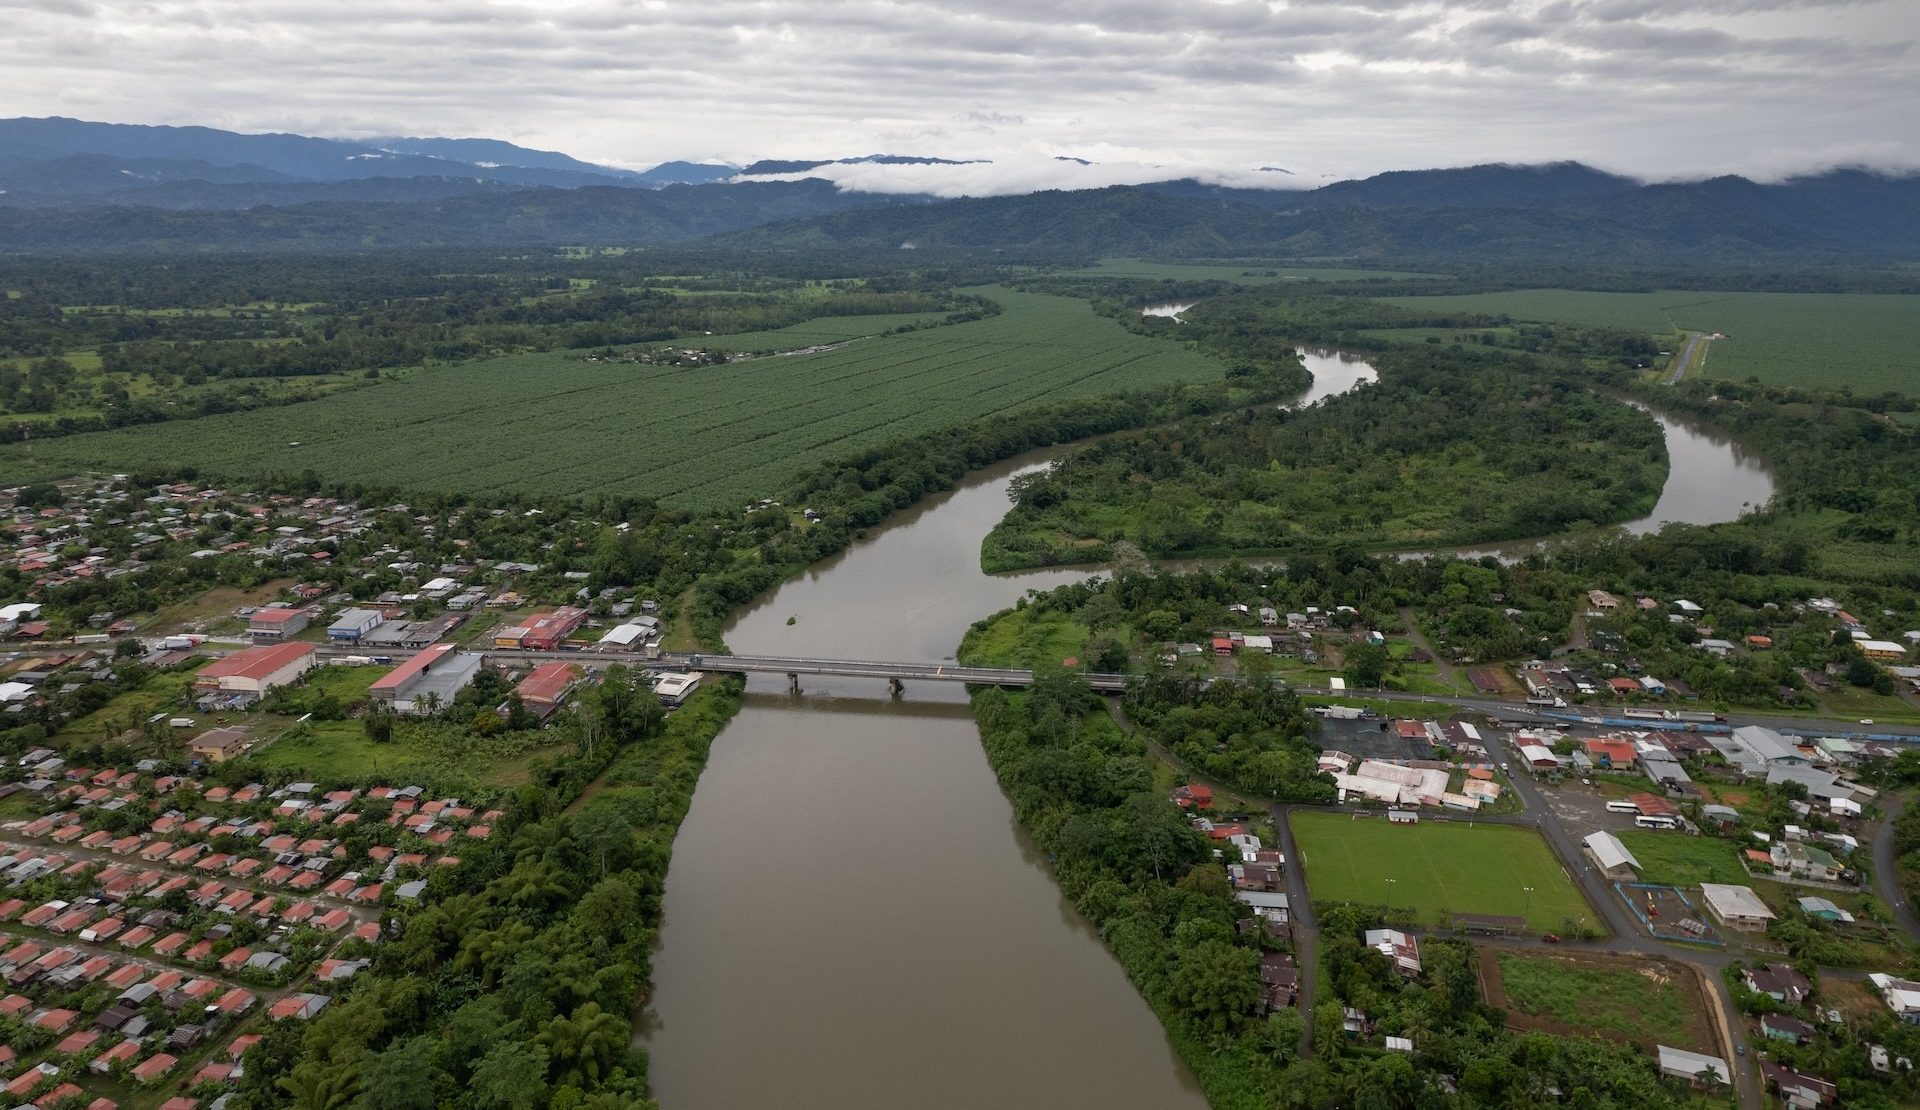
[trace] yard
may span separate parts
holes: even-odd
[[[1412,911],[1422,924],[1445,924],[1453,913],[1525,916],[1531,930],[1543,932],[1604,929],[1541,837],[1532,830],[1511,826],[1425,820],[1413,825],[1393,825],[1381,817],[1357,818],[1345,814],[1297,811],[1290,816],[1311,898],[1316,903],[1352,902]]]
[[[1483,979],[1489,1004],[1506,1009],[1510,1027],[1567,1035],[1589,1035],[1650,1049],[1657,1043],[1718,1054],[1719,1050],[1707,1010],[1709,1003],[1696,972],[1682,964],[1639,956],[1621,957],[1595,953],[1536,954],[1481,948]]]
[[[1642,882],[1688,888],[1707,882],[1746,885],[1750,879],[1740,860],[1739,849],[1730,841],[1713,837],[1691,836],[1675,831],[1631,829],[1617,833],[1622,842],[1641,864],[1640,877]]]

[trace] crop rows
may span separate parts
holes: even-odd
[[[208,473],[239,477],[313,470],[324,477],[426,490],[519,490],[546,495],[614,492],[650,495],[692,509],[777,494],[796,470],[894,440],[1064,397],[1106,394],[1149,385],[1218,378],[1220,364],[1172,342],[1138,337],[1074,300],[991,290],[1006,310],[995,318],[895,335],[873,335],[828,352],[691,367],[590,363],[563,353],[524,355],[422,372],[406,379],[298,405],[39,442],[31,465],[17,446],[0,451],[0,481],[83,470],[128,470],[153,462],[191,463]],[[850,320],[814,322],[825,326],[798,341],[802,346],[845,331]],[[799,338],[799,328],[759,335]]]
[[[1704,373],[1712,377],[1827,388],[1851,387],[1856,393],[1920,393],[1920,362],[1912,353],[1920,347],[1920,298],[1912,295],[1675,291],[1615,293],[1562,290],[1523,290],[1491,294],[1388,298],[1394,303],[1421,310],[1502,314],[1521,320],[1615,327],[1655,335],[1672,335],[1678,330],[1726,334],[1709,347]]]

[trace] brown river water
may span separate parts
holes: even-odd
[[[651,999],[639,1032],[652,1056],[652,1091],[667,1110],[1045,1107],[1202,1109],[1206,1102],[1155,1018],[1091,928],[1056,888],[1042,856],[1019,828],[986,762],[961,686],[914,682],[895,700],[879,680],[808,678],[797,697],[777,675],[752,678],[743,710],[718,738],[675,846]],[[895,516],[845,553],[823,562],[737,615],[725,632],[732,650],[762,654],[921,661],[950,660],[968,626],[1026,594],[1090,576],[1093,567],[986,576],[979,568],[979,541],[1006,512],[1008,482],[1065,449],[1054,448],[995,465]],[[1729,520],[1771,491],[1765,471],[1712,438],[1664,417],[1675,466],[1655,519]],[[1371,369],[1345,356],[1303,351],[1317,381],[1303,404],[1371,378]]]

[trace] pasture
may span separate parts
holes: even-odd
[[[1701,373],[1708,377],[1741,380],[1754,376],[1764,383],[1835,389],[1846,386],[1863,395],[1890,391],[1920,395],[1920,363],[1912,353],[1920,347],[1920,295],[1670,291],[1627,293],[1535,289],[1486,294],[1382,298],[1388,302],[1419,311],[1504,315],[1519,320],[1611,327],[1679,340],[1680,332],[1724,333],[1727,338],[1711,342]]]
[[[1641,865],[1639,873],[1642,882],[1686,888],[1705,882],[1746,885],[1750,877],[1740,862],[1739,851],[1731,841],[1713,837],[1692,837],[1679,832],[1639,829],[1623,829],[1616,834]]]
[[[1356,818],[1346,814],[1295,810],[1290,817],[1310,895],[1315,904],[1347,902],[1413,911],[1421,924],[1444,925],[1454,912],[1524,916],[1533,932],[1552,932],[1581,928],[1602,932],[1603,928],[1543,839],[1534,830],[1513,826],[1425,820],[1413,825],[1391,825],[1384,817]]]
[[[1717,1053],[1717,1039],[1707,1015],[1708,1000],[1697,972],[1685,964],[1640,956],[1625,957],[1594,952],[1530,953],[1482,947],[1481,962],[1488,1003],[1507,1011],[1510,1028],[1564,1035],[1585,1035],[1649,1048],[1658,1043]]]
[[[547,352],[423,370],[406,378],[307,403],[68,437],[0,450],[0,481],[15,482],[85,471],[121,471],[162,461],[237,480],[312,471],[322,478],[406,489],[479,493],[513,489],[539,495],[618,494],[650,496],[686,510],[720,507],[781,493],[795,471],[897,440],[991,418],[1043,402],[1223,377],[1223,365],[1176,342],[1138,336],[1075,299],[983,289],[1005,307],[995,318],[898,334],[876,334],[824,352],[687,367],[587,362],[580,352]],[[868,327],[893,318],[824,320],[785,331],[790,344],[802,347],[846,338],[850,323]],[[758,348],[783,345],[761,334],[734,338]],[[717,344],[717,336],[675,345]]]

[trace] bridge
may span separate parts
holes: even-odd
[[[819,675],[888,679],[890,687],[898,693],[906,680],[957,682],[984,686],[1029,687],[1035,679],[1031,669],[969,667],[937,663],[912,663],[706,653],[674,654],[661,654],[658,663],[683,666],[690,670],[747,674],[760,673],[786,674],[797,689],[800,675]],[[1128,676],[1121,674],[1089,673],[1082,675],[1097,692],[1124,692]]]
[[[748,674],[786,674],[795,689],[802,675],[813,675],[884,679],[895,692],[902,691],[904,681],[935,681],[1018,688],[1032,686],[1034,674],[1029,669],[968,667],[945,663],[924,663],[704,653],[555,650],[503,650],[476,647],[476,651],[495,659],[533,662],[562,661],[581,663],[616,662],[659,669]],[[418,653],[416,649],[388,649],[333,645],[318,645],[321,657],[371,656],[398,661]],[[1127,674],[1087,673],[1081,675],[1096,692],[1124,693]]]

